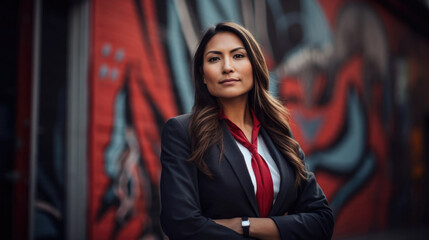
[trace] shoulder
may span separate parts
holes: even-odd
[[[189,113],[185,114],[184,114],[173,117],[167,120],[165,124],[164,123],[164,128],[169,126],[172,125],[179,125],[185,128],[185,129],[188,127],[191,116],[191,114]]]
[[[190,114],[178,115],[180,116],[173,117],[167,120],[163,127],[161,137],[161,145],[162,151],[161,156],[176,156],[181,151],[185,151],[184,156],[189,154],[190,150],[190,140],[188,128],[188,124],[190,119]]]
[[[189,122],[191,117],[191,113],[189,113],[185,114],[179,115],[170,119],[174,119],[181,123],[181,124],[188,125]]]
[[[188,114],[179,115],[171,118],[166,121],[163,127],[162,134],[163,139],[165,136],[174,135],[188,135],[188,127],[191,116],[192,115],[188,113]]]

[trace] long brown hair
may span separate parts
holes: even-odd
[[[193,61],[193,77],[195,89],[195,97],[189,127],[191,142],[191,148],[192,152],[189,160],[197,165],[200,170],[207,175],[212,177],[210,170],[204,160],[207,149],[215,144],[219,144],[222,155],[223,151],[223,127],[222,122],[219,118],[220,107],[215,97],[211,95],[203,81],[203,55],[207,44],[213,36],[221,32],[231,32],[240,38],[248,54],[252,66],[253,72],[254,85],[249,94],[249,105],[253,108],[255,113],[265,129],[268,133],[277,147],[291,164],[295,169],[296,178],[295,182],[298,186],[302,180],[306,179],[306,172],[304,164],[299,157],[299,144],[292,138],[289,123],[289,113],[285,107],[277,100],[269,94],[268,88],[269,84],[269,75],[264,56],[258,44],[250,32],[243,27],[235,23],[229,22],[223,22],[207,30],[202,39],[195,53]]]

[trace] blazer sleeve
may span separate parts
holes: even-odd
[[[281,239],[295,240],[296,239],[331,239],[333,233],[334,223],[334,218],[325,196],[322,190],[316,181],[314,174],[308,171],[307,180],[302,183],[298,189],[298,198],[294,207],[293,212],[289,212],[287,216],[273,216],[271,217],[278,227]],[[300,148],[300,158],[304,160],[304,154]]]
[[[188,161],[190,154],[190,142],[187,127],[182,121],[172,118],[165,123],[163,130],[161,140],[161,158],[162,168],[160,188],[161,188],[161,214],[160,219],[163,230],[170,240],[179,239],[205,239],[209,240],[222,239],[243,239],[241,235],[230,229],[221,225],[217,224],[211,219],[202,216],[199,197],[198,178],[198,170],[195,164]]]

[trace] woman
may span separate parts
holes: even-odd
[[[161,160],[162,164],[161,187],[161,224],[164,231],[170,239],[258,239],[330,239],[333,231],[333,216],[323,192],[317,184],[313,174],[306,171],[303,161],[304,155],[298,144],[292,137],[285,108],[268,93],[269,78],[268,70],[262,53],[256,41],[246,29],[234,23],[220,23],[205,33],[194,56],[193,70],[195,85],[195,101],[192,113],[179,116],[168,120],[163,129]]]

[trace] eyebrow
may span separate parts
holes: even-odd
[[[218,54],[222,54],[222,52],[214,50],[210,50],[212,51],[208,51],[205,55],[208,55],[210,53]],[[243,47],[238,47],[233,49],[229,52],[231,53],[241,49],[245,49],[244,50],[246,49]]]

